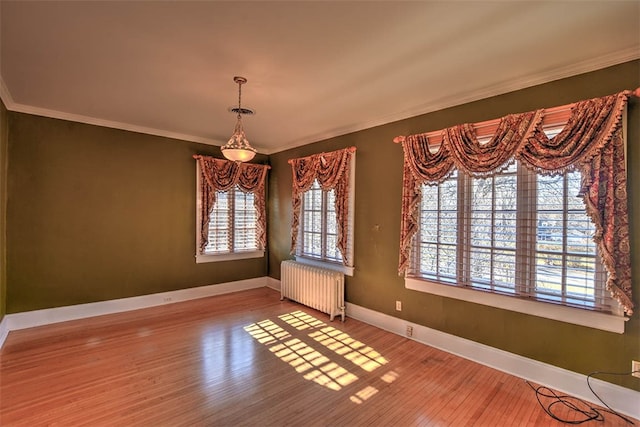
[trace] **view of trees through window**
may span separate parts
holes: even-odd
[[[420,228],[414,244],[414,267],[410,275],[441,282],[471,287],[505,294],[530,297],[541,300],[585,307],[599,307],[604,296],[604,270],[599,261],[593,239],[595,229],[585,210],[584,202],[579,195],[581,177],[579,171],[556,175],[538,175],[514,163],[502,172],[487,178],[472,178],[456,173],[439,185],[423,185],[420,209]]]
[[[333,190],[323,191],[316,179],[310,189],[304,193],[302,198],[300,243],[301,255],[308,257],[340,262],[343,260],[337,245],[337,227],[335,207],[335,193]]]

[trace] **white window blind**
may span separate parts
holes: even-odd
[[[254,203],[254,193],[243,193],[237,186],[230,190],[225,192],[220,191],[216,193],[216,201],[210,215],[208,242],[204,249],[204,254],[216,254],[233,253],[247,251],[254,251],[258,249],[256,237],[257,223],[257,215]]]
[[[577,171],[554,176],[538,175],[513,163],[505,170],[491,177],[479,179],[456,173],[439,185],[422,185],[419,230],[416,234],[412,248],[413,266],[407,276],[483,291],[592,310],[611,312],[614,304],[604,288],[606,277],[593,241],[594,226],[586,214],[582,198],[578,196],[581,176]]]

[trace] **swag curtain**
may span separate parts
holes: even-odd
[[[622,119],[625,105],[632,92],[626,91],[613,95],[579,102],[572,106],[570,116],[562,131],[553,138],[548,138],[542,128],[545,109],[500,118],[497,131],[485,145],[476,139],[473,125],[463,124],[442,130],[442,142],[436,152],[430,151],[427,134],[419,134],[396,138],[403,144],[404,158],[401,231],[399,263],[399,274],[403,276],[410,266],[411,243],[418,227],[418,208],[422,184],[436,185],[449,177],[455,168],[474,177],[486,177],[498,173],[515,160],[538,174],[552,175],[578,169],[582,175],[580,195],[584,200],[587,214],[591,217],[596,229],[594,239],[608,274],[606,286],[628,316],[633,313],[626,181]]]
[[[296,250],[301,206],[302,202],[302,194],[310,189],[316,179],[323,191],[335,190],[335,206],[337,222],[337,246],[341,253],[345,265],[352,266],[352,260],[347,259],[347,243],[349,179],[351,172],[351,159],[356,150],[355,146],[345,149],[288,160],[292,168],[293,179],[292,186],[292,207],[293,213],[291,235],[291,254],[295,254]]]
[[[265,179],[267,171],[270,167],[266,165],[234,162],[201,155],[193,155],[200,165],[200,187],[202,198],[200,217],[201,221],[200,252],[202,253],[208,242],[208,227],[210,220],[210,214],[215,204],[217,191],[226,191],[237,185],[242,192],[255,194],[254,203],[257,214],[257,231],[256,236],[259,248],[264,249],[266,245],[266,222]]]

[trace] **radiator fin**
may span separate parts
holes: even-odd
[[[341,315],[343,322],[345,315],[344,290],[344,274],[339,272],[296,262],[291,260],[281,262],[281,299],[287,298],[330,315],[330,321],[337,315]]]

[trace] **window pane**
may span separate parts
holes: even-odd
[[[536,278],[535,287],[537,291],[548,292],[559,294],[562,292],[562,271],[563,269],[562,256],[553,254],[538,254],[536,257]]]
[[[457,212],[452,212],[444,211],[441,216],[439,225],[438,229],[439,235],[438,241],[442,243],[455,243],[457,239]]]
[[[449,246],[445,246],[441,245],[438,249],[438,272],[440,275],[449,276],[455,277],[456,273],[456,251],[455,247]]]
[[[590,257],[579,257],[569,256],[567,259],[567,292],[569,295],[578,296],[582,298],[595,299],[595,259]]]

